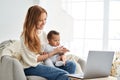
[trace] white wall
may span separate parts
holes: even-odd
[[[73,38],[73,18],[69,15],[68,14],[68,13],[63,10],[61,4],[62,6],[61,0],[40,0],[40,5],[46,9],[48,13],[48,16],[46,25],[45,30],[48,31],[52,29],[59,31],[61,35],[61,38],[62,42],[70,42]]]
[[[0,3],[0,42],[5,40],[12,39],[19,39],[23,26],[24,18],[26,14],[28,7],[34,3],[37,3],[32,1],[32,0],[1,0]]]
[[[66,42],[71,41],[73,33],[72,35],[73,28],[72,30],[73,25],[73,21],[72,17],[67,14],[61,7],[61,0],[39,0],[41,1],[37,0],[2,0],[0,3],[0,42],[5,41],[3,40],[14,39],[19,39],[23,26],[24,19],[27,11],[30,6],[34,4],[39,4],[39,2],[41,6],[42,6],[47,10],[48,14],[48,19],[45,27],[45,31],[50,31],[48,30],[54,29],[59,31],[63,40],[64,41]]]

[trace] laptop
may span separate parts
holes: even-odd
[[[84,72],[79,74],[68,74],[69,78],[70,77],[81,79],[88,79],[95,78],[106,77],[110,75],[110,73],[112,65],[114,55],[114,51],[89,51],[87,61]]]

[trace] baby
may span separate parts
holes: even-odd
[[[55,48],[59,47],[63,47],[63,48],[65,51],[66,52],[70,51],[62,46],[60,46],[60,37],[59,32],[53,30],[49,32],[47,36],[48,42],[48,44],[44,46],[44,52],[47,52],[49,55],[49,52],[53,51]],[[58,66],[64,66],[66,61],[66,56],[64,54],[66,53],[60,53],[62,54],[53,55],[55,56],[51,57],[44,61],[45,65],[51,66],[55,67],[56,66],[60,67]]]

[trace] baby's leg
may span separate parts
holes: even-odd
[[[65,63],[62,61],[57,61],[54,63],[56,64],[54,65],[59,67],[60,66],[64,66]]]
[[[44,63],[46,65],[50,66],[55,67],[51,59],[49,58],[45,60]]]

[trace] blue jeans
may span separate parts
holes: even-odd
[[[66,65],[65,66],[57,67],[51,67],[46,65],[40,64],[35,67],[32,67],[25,69],[24,70],[26,76],[31,76],[29,75],[34,76],[40,76],[46,78],[48,80],[70,80],[68,76],[65,74],[70,74],[68,73],[73,74],[75,72],[76,66],[74,62],[70,61],[66,61]]]

